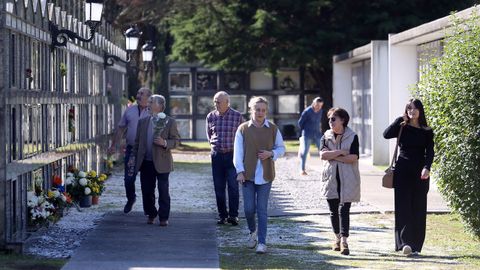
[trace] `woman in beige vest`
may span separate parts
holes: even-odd
[[[332,249],[336,251],[341,251],[341,255],[350,255],[347,239],[349,235],[350,207],[352,202],[358,202],[360,199],[360,175],[358,167],[359,149],[359,143],[358,136],[348,127],[349,117],[348,112],[341,108],[333,108],[328,111],[329,124],[331,129],[327,130],[321,140],[321,145],[320,158],[324,160],[322,178],[322,196],[326,198],[329,206],[332,228],[335,235],[335,240]]]
[[[271,186],[275,176],[274,161],[285,153],[285,148],[281,134],[276,125],[266,119],[266,115],[268,111],[268,101],[263,97],[253,97],[249,102],[249,106],[251,114],[251,120],[247,122],[242,123],[237,130],[234,145],[234,163],[237,174],[237,181],[242,184],[243,197],[244,203],[244,210],[248,226],[250,232],[247,244],[249,248],[256,248],[256,252],[261,254],[267,251],[266,241],[268,216],[267,212],[268,202]],[[257,214],[258,222],[258,230],[255,219],[255,213]]]

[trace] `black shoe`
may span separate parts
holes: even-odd
[[[229,217],[227,220],[227,222],[234,226],[237,226],[239,222],[239,221],[238,217]]]
[[[125,214],[130,212],[132,209],[134,202],[135,204],[136,199],[132,199],[134,200],[128,200],[124,208],[124,212]]]
[[[227,219],[225,218],[221,218],[217,220],[217,225],[223,225],[227,224]]]

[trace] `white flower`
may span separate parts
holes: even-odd
[[[157,117],[161,119],[165,119],[166,118],[166,114],[162,112],[161,112],[157,114]]]
[[[84,191],[85,195],[89,195],[91,193],[91,189],[88,187],[86,187]]]
[[[78,173],[78,175],[81,179],[82,178],[86,177],[87,175],[85,172],[81,171]]]
[[[86,178],[83,178],[79,179],[79,183],[81,186],[85,186],[89,183],[88,182]]]
[[[65,180],[65,184],[68,185],[72,184],[74,180],[73,176],[68,176]]]
[[[74,177],[73,173],[68,172],[68,173],[66,174],[67,178],[73,177],[72,178]]]
[[[61,194],[60,197],[60,198],[63,202],[67,202],[65,201],[67,200],[65,195]]]
[[[54,190],[53,193],[54,197],[57,198],[62,194],[57,190]]]

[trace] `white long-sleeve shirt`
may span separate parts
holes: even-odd
[[[239,129],[235,133],[234,149],[234,153],[233,162],[236,169],[237,174],[245,171],[243,160],[244,158],[244,140],[243,135]],[[276,137],[272,151],[273,153],[272,160],[274,161],[278,158],[284,155],[285,149],[283,138],[279,130],[277,129]],[[254,182],[259,185],[268,183],[270,183],[263,178],[263,168],[260,159],[257,159],[257,163],[255,171]],[[270,127],[266,118],[262,126]],[[248,126],[253,125],[253,121],[249,119]]]

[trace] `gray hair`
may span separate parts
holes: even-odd
[[[152,95],[152,91],[148,88],[146,87],[142,87],[136,92],[143,91],[147,92],[148,96],[151,96]]]
[[[268,100],[264,97],[260,96],[255,96],[251,98],[248,104],[248,107],[252,110],[253,110],[255,105],[259,103],[263,103],[267,105],[267,109],[269,104]]]
[[[164,106],[162,107],[165,108],[165,105],[166,101],[164,97],[162,95],[154,94],[149,97],[149,101],[150,101],[157,104],[158,105]]]
[[[218,92],[214,95],[214,99],[219,97],[222,96],[226,97],[228,105],[229,103],[230,105],[230,97],[228,93],[224,91],[220,91]]]

